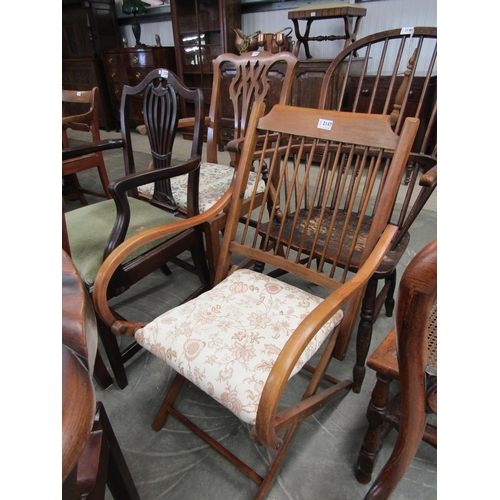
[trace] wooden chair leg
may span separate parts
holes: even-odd
[[[186,379],[181,375],[177,373],[174,379],[160,408],[157,413],[153,422],[152,427],[155,431],[161,430],[164,426],[166,422],[169,412],[169,408],[174,404],[181,389]]]
[[[98,319],[99,331],[99,336],[105,351],[116,381],[119,387],[123,390],[128,384],[128,382],[122,357],[116,336]]]
[[[385,301],[386,317],[392,317],[395,304],[394,296],[396,285],[397,272],[395,268],[391,275],[385,280],[387,284],[388,282],[387,295]]]
[[[373,278],[369,280],[363,299],[361,307],[360,321],[358,327],[356,343],[356,361],[353,370],[353,392],[359,393],[366,373],[366,361],[371,341],[372,333],[376,304],[377,280]]]
[[[96,356],[94,364],[94,370],[93,375],[100,387],[104,389],[108,387],[113,384],[113,380],[108,371],[105,365],[99,350],[97,350]]]
[[[392,379],[381,374],[377,373],[377,381],[372,393],[370,402],[367,411],[368,428],[365,434],[361,448],[359,453],[355,475],[359,483],[366,484],[370,482],[374,466],[376,462],[383,438],[390,429],[390,425],[386,421],[389,399],[389,387]]]

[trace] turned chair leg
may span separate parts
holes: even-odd
[[[377,372],[377,381],[372,393],[370,402],[367,411],[368,428],[365,434],[358,458],[355,475],[359,483],[366,484],[371,481],[373,471],[383,439],[390,429],[390,425],[386,422],[389,400],[389,389],[392,379]]]
[[[387,317],[392,317],[395,304],[394,295],[396,287],[396,283],[397,273],[395,268],[394,270],[388,278],[386,278],[385,283],[388,284],[387,293],[385,301],[385,308]]]
[[[376,306],[377,280],[373,278],[369,280],[363,299],[361,308],[360,321],[358,327],[356,343],[356,361],[353,370],[353,392],[359,393],[366,373],[366,361],[371,341]]]

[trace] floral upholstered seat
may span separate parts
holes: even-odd
[[[290,336],[301,322],[323,299],[271,277],[246,269],[235,272],[211,290],[191,301],[163,314],[136,333],[136,341],[226,407],[242,420],[253,425],[263,388],[273,364]],[[295,375],[316,352],[327,336],[342,319],[343,313],[340,309],[316,335],[302,354],[291,376]]]
[[[235,171],[232,167],[214,163],[203,162],[200,167],[199,212],[203,213],[217,202],[228,189],[232,181]],[[187,211],[187,190],[188,176],[184,175],[176,177],[171,180],[171,188],[178,207]],[[245,196],[246,199],[252,194],[257,177],[255,173],[251,171],[248,181]],[[150,184],[139,187],[139,192],[144,195],[152,197],[154,193],[154,184]],[[260,179],[257,193],[262,193],[265,188],[265,183]]]

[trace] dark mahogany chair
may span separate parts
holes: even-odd
[[[74,196],[78,197],[82,205],[89,205],[85,194],[112,199],[108,189],[109,182],[102,151],[96,151],[85,155],[63,161],[62,166],[62,175],[70,179],[75,190]],[[64,149],[69,147],[67,131],[69,129],[87,132],[91,134],[92,142],[100,141],[98,108],[99,96],[99,89],[95,86],[91,91],[62,90],[62,144]],[[82,187],[79,182],[77,173],[86,170],[96,168],[100,178],[103,190],[99,192]]]
[[[377,380],[367,412],[369,424],[358,458],[356,477],[361,484],[370,482],[375,463],[384,438],[392,428],[398,429],[398,437],[391,456],[372,485],[365,499],[388,499],[404,475],[415,455],[422,440],[437,448],[437,427],[427,422],[429,413],[437,414],[437,240],[433,240],[412,259],[401,278],[396,308],[396,318],[395,327],[368,360],[368,366],[377,372]],[[391,400],[389,396],[390,383],[399,380],[400,390]]]
[[[376,33],[358,40],[340,52],[327,70],[319,101],[319,108],[365,113],[380,113],[389,114],[394,132],[399,133],[406,117],[417,117],[421,122],[390,219],[399,229],[387,255],[368,284],[362,305],[357,337],[357,358],[354,370],[354,392],[359,392],[365,373],[365,363],[370,344],[373,325],[385,303],[386,316],[392,316],[396,281],[396,267],[408,246],[411,226],[437,187],[437,27],[415,27],[411,33],[401,28]],[[354,262],[351,269],[356,272],[357,266]]]
[[[266,497],[301,422],[328,403],[343,396],[350,390],[352,383],[326,374],[335,347],[339,342],[344,345],[358,314],[360,301],[368,279],[378,266],[398,228],[388,224],[388,218],[418,125],[418,120],[409,119],[400,136],[391,131],[387,116],[363,115],[277,105],[266,115],[264,102],[255,102],[250,117],[235,179],[229,191],[206,212],[177,224],[142,233],[124,242],[106,259],[97,276],[94,288],[94,303],[101,318],[116,335],[134,336],[138,342],[173,368],[177,373],[152,426],[158,432],[164,425],[169,414],[178,419],[258,485],[255,499]],[[139,246],[196,224],[200,226],[225,209],[228,213],[214,288],[183,305],[168,311],[149,324],[120,320],[108,306],[108,286],[120,263]],[[263,477],[180,412],[174,403],[182,390],[190,392],[191,405],[196,404],[196,397],[186,379],[223,405],[242,421],[253,426],[249,438],[276,453],[268,471]],[[361,235],[350,231],[350,221],[361,220],[355,191],[349,179],[358,184],[361,192],[378,186],[380,199],[369,233]],[[330,260],[333,245],[337,246],[336,255],[359,253],[360,270],[357,274],[335,273],[336,267]],[[287,383],[293,375],[297,384],[303,384],[303,397],[278,409]],[[263,196],[256,184],[248,199],[243,200],[252,166],[259,177],[268,167],[269,177]],[[329,184],[341,183],[336,202],[330,207],[320,203]],[[248,268],[252,262],[287,273],[285,281]],[[387,150],[393,159],[382,187],[375,179]],[[369,175],[360,182],[359,168],[366,163],[372,165]],[[322,155],[319,170],[311,165],[317,148]],[[325,235],[335,229],[336,241],[325,246]],[[248,203],[248,216],[242,225],[240,215],[244,203]],[[322,215],[313,221],[310,216],[317,211]],[[284,245],[280,236],[286,233],[288,244]],[[316,353],[315,362],[308,363]],[[310,293],[312,285],[317,295]]]
[[[125,176],[111,183],[109,189],[113,199],[83,207],[64,214],[70,252],[73,260],[84,282],[92,293],[95,276],[104,259],[122,242],[137,232],[178,221],[178,211],[171,193],[170,179],[186,174],[189,180],[188,198],[186,215],[190,217],[198,213],[198,190],[202,143],[202,130],[204,118],[204,102],[201,90],[188,90],[173,73],[164,69],[156,69],[148,74],[142,83],[134,87],[124,86],[121,103],[121,139],[112,139],[89,145],[79,146],[63,150],[63,159],[77,157],[90,151],[122,148],[124,157]],[[200,278],[200,286],[188,299],[208,289],[209,279],[202,233],[198,228],[190,228],[142,248],[128,258],[116,272],[109,290],[109,297],[116,297],[157,268],[169,273],[167,263],[174,260]],[[139,94],[143,95],[143,114],[148,127],[148,136],[155,169],[136,173],[131,138],[131,128],[129,124],[129,109],[132,101]],[[177,165],[171,165],[171,152],[176,134],[180,111],[179,102],[181,97],[194,103],[196,121],[190,159]],[[121,349],[116,338],[103,322],[100,326],[100,337],[118,385],[123,388],[128,384],[123,364],[141,349],[135,342]],[[137,198],[137,187],[151,182],[156,184],[155,194],[149,202]],[[177,258],[185,251],[191,252],[192,263]]]
[[[263,51],[259,51],[238,55],[227,53],[218,56],[213,62],[213,77],[211,98],[209,112],[205,121],[207,138],[206,147],[206,161],[200,166],[200,181],[199,204],[200,212],[207,210],[226,192],[234,178],[234,168],[238,163],[239,146],[245,135],[251,108],[254,101],[264,101],[268,112],[274,104],[288,104],[298,59],[289,52],[274,54]],[[205,225],[206,248],[211,280],[213,282],[220,251],[220,237],[227,219],[227,213],[223,212]],[[180,211],[185,211],[186,195],[186,180],[182,178],[173,179],[174,193]],[[253,171],[249,177],[246,195],[247,199],[256,183],[259,189],[263,193],[266,179],[258,179]],[[230,165],[221,164],[217,152],[224,149],[226,143],[231,157]],[[180,126],[190,127],[194,124],[191,118],[180,119]],[[154,191],[151,186],[141,188],[139,192],[150,196]],[[245,203],[242,210],[246,213],[249,204]],[[140,131],[144,132],[147,127],[141,127]]]

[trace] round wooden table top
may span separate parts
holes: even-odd
[[[95,411],[95,395],[92,377],[89,367],[93,367],[97,342],[97,331],[95,317],[90,299],[82,282],[68,254],[63,251],[62,262],[62,379],[62,482],[66,479],[77,463],[89,437],[92,427]]]

